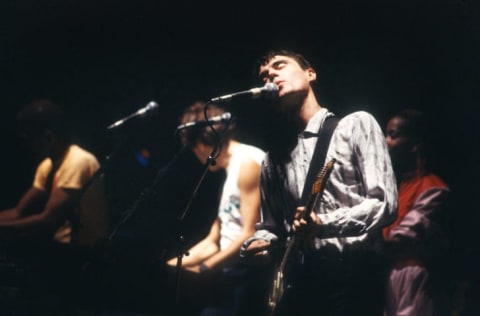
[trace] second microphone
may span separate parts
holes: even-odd
[[[212,117],[207,120],[206,120],[191,122],[177,126],[176,132],[187,128],[198,127],[208,126],[214,124],[224,124],[228,122],[232,119],[232,116],[230,112],[226,112],[221,115]]]

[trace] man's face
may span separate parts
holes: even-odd
[[[282,104],[287,104],[296,100],[300,100],[308,94],[310,87],[310,83],[316,79],[316,72],[311,68],[303,69],[293,57],[277,55],[259,68],[259,76],[264,83],[273,82],[279,87],[278,95]]]
[[[387,122],[386,136],[386,140],[389,151],[390,151],[405,145],[408,139],[404,130],[404,124],[402,119],[398,117],[394,117]]]
[[[407,130],[406,131],[405,123],[403,119],[399,117],[393,117],[388,121],[386,129],[386,141],[393,166],[400,171],[405,171],[406,168],[412,168],[415,164],[416,158],[414,147],[415,145]]]

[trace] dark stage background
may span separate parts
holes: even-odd
[[[149,258],[153,239],[171,251],[178,228],[175,217],[183,210],[182,206],[199,176],[202,167],[191,157],[175,160],[179,148],[174,133],[180,111],[195,100],[208,100],[213,97],[258,86],[252,75],[255,57],[266,48],[286,47],[303,52],[315,65],[319,76],[318,89],[322,104],[340,115],[357,110],[369,110],[384,127],[388,117],[403,107],[417,107],[427,112],[435,123],[440,171],[451,186],[455,199],[452,223],[455,234],[455,252],[467,277],[478,277],[473,268],[478,262],[477,227],[479,208],[474,202],[477,191],[480,136],[477,120],[480,76],[480,38],[479,7],[474,0],[342,1],[246,2],[212,4],[205,1],[101,1],[57,0],[46,1],[19,0],[0,3],[0,88],[2,94],[1,137],[2,151],[0,208],[12,206],[32,181],[34,162],[24,154],[17,141],[14,120],[16,111],[34,98],[50,97],[72,114],[78,142],[95,153],[102,161],[118,147],[118,152],[110,162],[106,172],[113,224],[117,224],[125,213],[134,210],[132,217],[118,235],[128,245],[151,243],[148,247],[130,247]],[[238,138],[265,148],[268,114],[254,101],[243,100],[226,105],[238,121]],[[189,244],[201,237],[214,214],[201,203],[213,203],[209,198],[201,197],[188,214],[186,222],[180,226]],[[161,197],[161,207],[153,214],[144,207],[143,192],[171,161],[175,162],[156,191]],[[113,133],[106,131],[106,126],[146,105],[152,99],[159,104],[159,110],[146,117],[133,120]],[[218,175],[213,175],[201,188],[202,196],[215,196]]]

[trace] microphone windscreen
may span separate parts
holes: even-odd
[[[263,91],[263,96],[267,99],[274,99],[278,97],[278,93],[279,89],[277,85],[274,83],[270,83],[272,82],[265,84]]]

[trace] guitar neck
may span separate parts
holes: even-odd
[[[322,192],[316,192],[316,193],[311,195],[308,200],[306,206],[305,211],[302,216],[304,220],[305,219],[308,218],[317,204],[319,197],[320,199],[321,193]]]
[[[317,204],[319,200],[323,193],[325,186],[325,184],[333,168],[333,166],[336,161],[337,160],[333,159],[327,163],[320,171],[317,176],[315,183],[313,184],[312,191],[306,204],[306,208],[303,214],[303,220],[310,216],[311,213]]]
[[[290,287],[291,283],[285,280],[285,275],[290,273],[293,267],[289,267],[293,257],[304,241],[302,238],[296,236],[293,232],[288,239],[282,259],[275,270],[273,284],[269,296],[268,302],[270,310],[270,316],[274,316],[276,315],[285,292]],[[306,204],[306,208],[302,215],[303,219],[308,218],[317,204],[323,192],[324,186],[332,170],[335,159],[333,159],[326,164],[318,174],[310,195]]]

